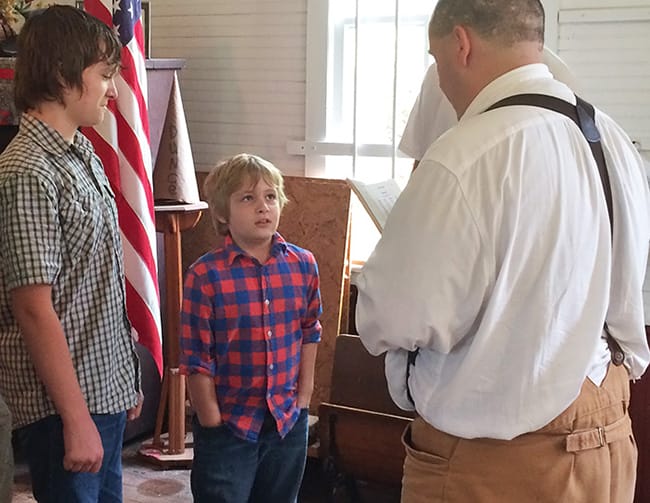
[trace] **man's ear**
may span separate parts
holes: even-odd
[[[468,29],[460,25],[458,25],[453,28],[452,34],[456,49],[456,58],[458,63],[464,67],[467,67],[472,51],[472,37]]]
[[[226,218],[220,215],[217,215],[217,219],[219,223],[226,224],[228,224],[228,222]]]

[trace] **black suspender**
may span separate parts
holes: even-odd
[[[613,240],[613,228],[614,220],[611,187],[599,133],[595,123],[595,114],[594,107],[576,95],[576,106],[555,97],[538,94],[521,94],[508,97],[494,104],[485,111],[487,111],[506,106],[517,105],[528,105],[547,109],[567,116],[577,124],[588,143],[597,164],[602,186],[606,201],[608,211],[611,234]],[[611,335],[605,322],[605,330],[613,364],[619,367],[624,361],[625,355],[617,341]]]
[[[577,102],[575,106],[570,103],[555,97],[538,94],[521,94],[508,97],[490,106],[486,111],[513,105],[523,105],[534,106],[551,110],[569,117],[577,124],[590,147],[593,156],[596,161],[607,205],[611,230],[613,231],[613,212],[611,188],[599,133],[595,123],[595,111],[591,104],[576,96]]]

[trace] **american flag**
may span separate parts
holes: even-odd
[[[84,0],[84,9],[116,30],[122,43],[122,68],[115,80],[118,93],[117,100],[111,101],[103,122],[93,128],[84,128],[84,134],[90,139],[103,163],[107,175],[115,194],[123,245],[126,281],[127,311],[140,343],[149,349],[162,375],[162,352],[159,296],[157,279],[155,223],[152,183],[152,163],[149,138],[149,124],[147,110],[147,87],[144,51],[144,34],[141,16],[141,0]]]

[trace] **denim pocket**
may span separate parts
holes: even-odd
[[[193,441],[195,445],[195,448],[201,448],[207,446],[212,446],[222,438],[229,430],[225,423],[223,423],[217,426],[205,427],[201,425],[196,415],[194,417],[192,422],[193,432]]]

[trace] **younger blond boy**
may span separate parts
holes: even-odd
[[[296,502],[306,460],[309,403],[313,389],[316,348],[322,334],[319,319],[321,312],[318,269],[312,253],[285,241],[277,231],[281,211],[287,201],[280,171],[269,162],[254,155],[240,154],[219,164],[207,177],[204,187],[214,225],[225,241],[223,246],[202,256],[190,267],[185,281],[181,319],[181,371],[188,376],[188,388],[196,414],[193,422],[194,448],[191,484],[194,502]]]

